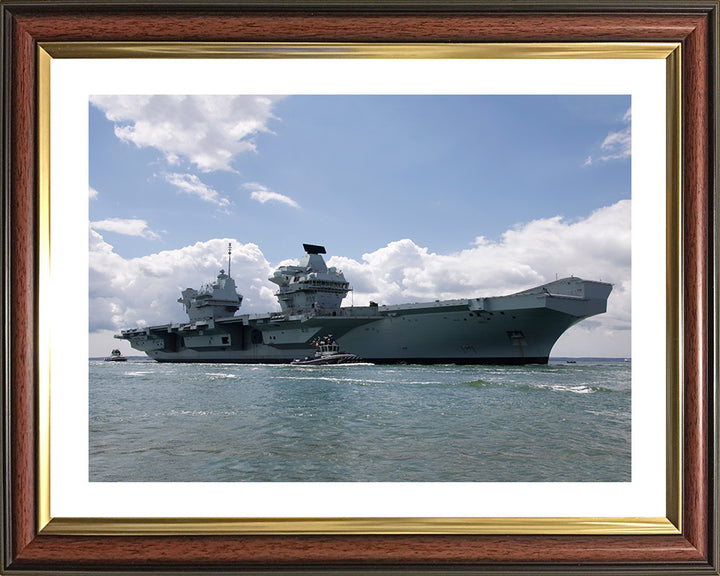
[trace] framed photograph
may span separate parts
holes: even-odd
[[[260,3],[66,3],[3,1],[3,395],[3,569],[9,573],[62,572],[423,572],[718,573],[716,332],[717,2],[616,5],[585,3],[496,4]]]

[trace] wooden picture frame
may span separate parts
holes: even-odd
[[[716,192],[718,168],[717,133],[718,1],[600,2],[471,3],[223,2],[9,0],[2,3],[2,75],[3,367],[3,480],[2,570],[12,574],[116,571],[209,572],[307,572],[548,573],[718,573],[717,402],[717,271]],[[498,526],[486,533],[398,531],[391,533],[285,533],[269,529],[234,535],[231,530],[202,533],[178,525],[166,531],[109,529],[103,534],[44,529],[39,454],[46,438],[40,413],[44,404],[39,390],[38,305],[42,247],[39,189],[47,173],[38,150],[47,145],[37,90],[44,43],[63,43],[67,51],[86,42],[398,43],[566,43],[591,42],[680,43],[679,166],[667,178],[678,178],[681,204],[667,224],[678,227],[680,290],[667,286],[677,300],[669,310],[678,321],[678,341],[669,343],[679,356],[674,369],[679,384],[678,413],[678,445],[667,447],[671,462],[682,462],[667,491],[680,497],[668,499],[668,518],[678,529],[654,534],[523,533],[522,527]]]

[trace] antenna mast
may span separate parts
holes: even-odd
[[[231,276],[231,272],[230,268],[231,264],[231,243],[229,243],[228,246],[228,274],[229,278]]]

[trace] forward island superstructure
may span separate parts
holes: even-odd
[[[304,244],[305,254],[298,266],[282,266],[268,279],[278,286],[277,296],[281,309],[278,313],[235,315],[243,301],[230,274],[230,258],[227,273],[222,269],[215,282],[198,290],[187,288],[180,299],[189,321],[123,330],[116,338],[128,340],[132,347],[161,362],[288,363],[314,354],[316,339],[330,337],[345,351],[372,363],[405,363],[512,364],[547,363],[553,345],[568,328],[585,318],[605,312],[612,284],[573,277],[565,278],[510,295],[394,305],[340,306],[351,287],[341,271],[325,265],[323,246]]]

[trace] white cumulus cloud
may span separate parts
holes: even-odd
[[[237,155],[257,150],[254,139],[257,134],[269,131],[267,124],[273,118],[272,109],[277,97],[245,95],[236,96],[220,95],[197,96],[193,95],[98,95],[90,97],[90,102],[105,113],[106,118],[114,123],[114,133],[120,139],[140,147],[151,147],[159,150],[169,164],[177,164],[182,157],[202,171],[233,171],[232,162]]]
[[[365,305],[370,301],[388,304],[509,294],[570,275],[613,283],[614,287],[609,300],[608,313],[592,318],[593,324],[583,323],[572,329],[580,333],[589,330],[592,336],[617,346],[613,355],[621,356],[629,353],[631,298],[631,230],[630,226],[631,200],[623,200],[611,206],[599,209],[584,219],[568,221],[559,216],[533,221],[508,231],[496,243],[479,236],[472,247],[456,253],[444,254],[434,253],[408,239],[396,241],[363,256],[362,261],[335,256],[328,263],[343,270],[354,289],[353,305]],[[348,295],[346,306],[352,300]]]
[[[632,117],[632,109],[629,107],[623,116],[622,121],[627,125],[619,130],[609,132],[600,146],[599,161],[608,161],[625,159],[631,157],[632,151],[631,125]],[[594,162],[592,156],[588,156],[582,165],[584,167],[591,166]]]
[[[629,126],[620,131],[609,133],[601,145],[604,154],[600,160],[610,160],[627,158],[631,156],[631,135],[630,126]]]
[[[95,189],[91,187],[89,187],[89,198],[92,199],[96,199],[98,195],[98,191]]]
[[[97,231],[90,229],[89,245],[90,291],[90,334],[106,330],[118,331],[123,328],[161,324],[187,319],[182,307],[177,301],[182,290],[188,287],[198,287],[215,279],[220,269],[227,269],[227,245],[232,242],[232,275],[244,299],[242,305],[244,312],[276,310],[275,298],[265,287],[271,283],[265,281],[272,270],[257,246],[253,244],[242,244],[235,239],[214,239],[173,250],[169,250],[137,258],[126,259],[116,253],[113,248]]]
[[[130,236],[138,236],[148,238],[159,238],[159,235],[149,229],[147,222],[141,219],[130,219],[111,218],[102,220],[90,222],[91,227],[96,230],[108,231]]]
[[[165,180],[169,183],[178,188],[181,192],[198,197],[203,200],[217,205],[223,207],[230,206],[230,201],[222,196],[214,189],[210,186],[202,182],[199,177],[193,174],[168,173],[164,175]]]
[[[601,146],[603,152],[602,161],[629,158],[631,155],[631,130],[632,112],[630,107],[623,116],[623,120],[627,125],[623,129],[609,133],[604,140]]]
[[[250,198],[264,204],[268,202],[276,202],[288,205],[295,208],[299,208],[300,207],[298,203],[290,197],[270,190],[265,186],[261,184],[252,182],[244,185],[245,188],[251,190]]]

